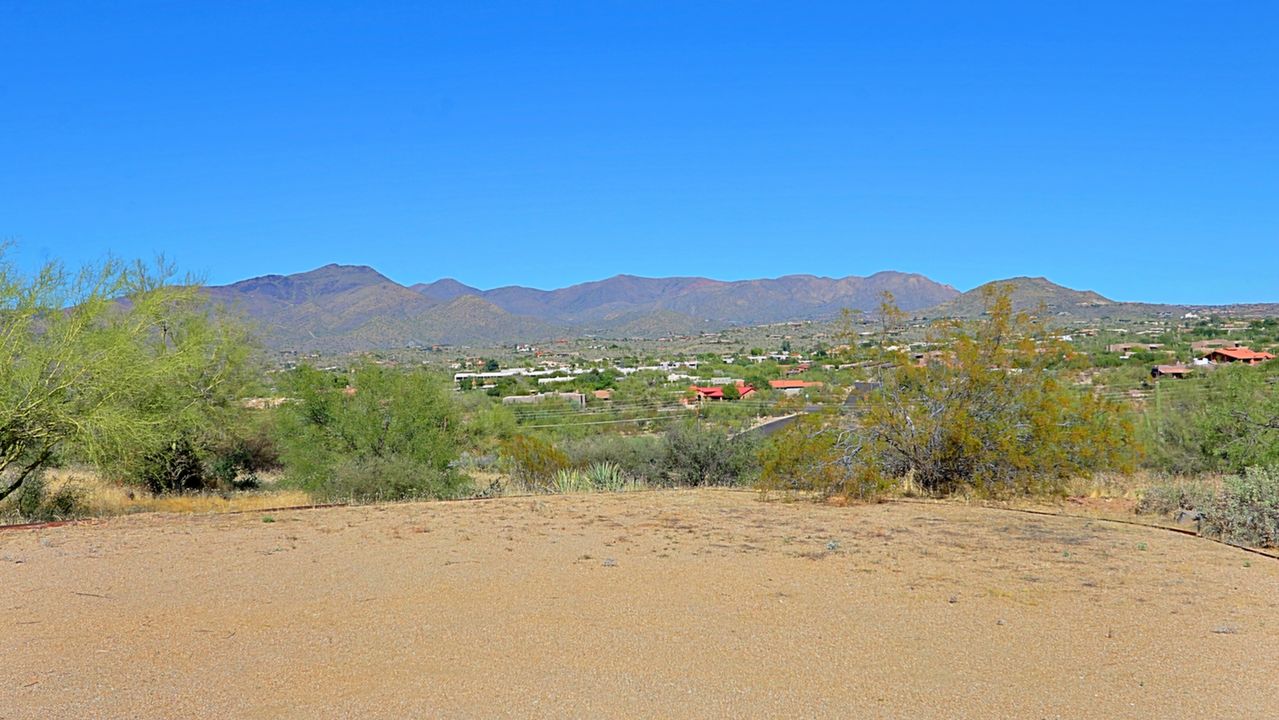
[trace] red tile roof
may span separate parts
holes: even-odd
[[[715,386],[695,386],[690,386],[690,391],[696,393],[700,398],[715,399],[724,399],[723,387]],[[755,392],[755,388],[750,385],[740,383],[736,385],[740,397],[744,397]]]
[[[1254,351],[1246,347],[1241,346],[1232,348],[1218,348],[1209,353],[1209,357],[1217,355],[1223,356],[1235,360],[1245,361],[1262,360],[1273,360],[1275,356],[1269,353]]]
[[[769,380],[770,387],[774,389],[801,389],[811,387],[819,387],[823,384],[821,382],[797,380]]]

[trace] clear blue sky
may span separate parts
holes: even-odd
[[[133,257],[161,252],[214,283],[308,269],[330,262],[369,264],[405,284],[449,275],[480,287],[514,284],[551,287],[617,274],[696,274],[728,279],[802,273],[840,276],[889,269],[920,272],[963,289],[1000,276],[1037,275],[1120,299],[1199,302],[1279,300],[1279,2],[773,2],[204,2],[81,2],[0,0],[0,237],[18,242],[16,257],[26,267],[52,256],[77,264],[112,254]]]

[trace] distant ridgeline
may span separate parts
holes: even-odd
[[[315,270],[287,276],[269,275],[205,289],[214,300],[244,313],[258,325],[263,340],[272,348],[306,351],[344,352],[412,346],[505,344],[590,334],[615,338],[685,335],[737,326],[801,320],[830,320],[846,308],[874,313],[887,291],[902,310],[924,317],[973,317],[984,310],[980,288],[964,293],[918,274],[882,272],[865,277],[830,278],[805,275],[728,282],[696,277],[646,278],[624,275],[550,291],[514,286],[483,291],[449,279],[405,287],[366,266],[329,265]],[[1130,317],[1188,312],[1194,307],[1112,302],[1094,292],[1070,290],[1041,278],[1017,278],[1001,282],[1013,283],[1013,302],[1018,309],[1047,308],[1054,313],[1083,317]],[[1279,314],[1278,306],[1250,306],[1254,314]]]

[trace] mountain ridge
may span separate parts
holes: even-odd
[[[241,313],[257,324],[269,346],[279,349],[338,352],[445,344],[535,342],[579,334],[619,338],[690,334],[736,326],[834,318],[845,308],[874,312],[886,291],[892,293],[899,307],[918,318],[975,317],[985,311],[984,287],[1011,284],[1015,309],[1034,311],[1042,307],[1059,316],[1090,317],[1180,313],[1210,307],[1116,302],[1089,290],[1075,290],[1039,277],[1018,277],[995,281],[964,292],[916,273],[882,271],[866,276],[831,277],[805,274],[731,281],[692,276],[653,278],[624,274],[550,290],[511,285],[483,291],[449,277],[404,287],[368,266],[331,264],[293,275],[265,275],[205,289],[211,300]],[[1279,314],[1279,306],[1261,305],[1247,307]]]

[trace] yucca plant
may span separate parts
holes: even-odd
[[[593,488],[606,492],[619,492],[625,489],[627,482],[626,477],[620,466],[615,463],[605,461],[593,464],[585,470],[585,476]]]
[[[588,492],[593,489],[591,482],[581,470],[570,468],[558,470],[550,486],[553,492],[562,494],[571,493]]]

